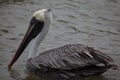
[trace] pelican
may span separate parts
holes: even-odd
[[[38,53],[38,49],[39,45],[45,37],[48,31],[53,19],[52,16],[51,9],[41,9],[43,10],[39,10],[34,13],[31,20],[27,31],[20,45],[11,61],[8,66],[8,69],[11,70],[11,68],[23,52],[29,43],[32,42],[28,57],[28,59],[26,65],[27,70],[32,73],[38,76],[40,76],[40,74],[52,72],[58,73],[61,76],[66,78],[78,75],[78,74],[81,76],[86,76],[99,75],[105,72],[109,69],[111,68],[113,69],[117,67],[117,66],[118,65],[114,64],[113,59],[109,56],[91,47],[86,46],[81,44],[68,44],[60,47],[45,51],[41,53]]]

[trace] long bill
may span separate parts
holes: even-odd
[[[30,26],[27,31],[20,45],[15,54],[10,62],[8,66],[8,69],[11,70],[12,65],[15,63],[22,53],[29,43],[30,42],[33,35],[30,34],[33,32],[33,26]]]

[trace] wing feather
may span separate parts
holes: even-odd
[[[99,51],[94,49],[95,48],[88,47],[87,48],[94,57],[96,59],[100,61],[108,63],[109,62],[113,62],[113,59],[109,56]]]
[[[39,57],[38,55],[36,59],[34,58],[33,62],[40,65],[51,68],[66,70],[79,68],[92,65],[97,65],[95,64],[101,63],[105,64],[109,62],[110,60],[110,62],[113,61],[112,58],[111,58],[105,54],[97,50],[92,49],[94,48],[89,47],[79,44],[73,44],[69,45],[66,45],[61,47],[46,51],[42,53],[40,53]]]

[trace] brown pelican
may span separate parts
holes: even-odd
[[[52,22],[52,18],[51,9],[44,9],[37,11],[34,13],[30,22],[30,24],[25,36],[20,45],[13,58],[8,66],[9,70],[16,61],[19,57],[30,42],[32,41],[32,43],[31,48],[29,53],[27,62],[26,67],[28,70],[38,76],[41,74],[52,72],[58,73],[60,76],[68,78],[69,77],[77,75],[84,76],[88,76],[97,75],[101,74],[106,71],[110,68],[114,68],[118,67],[114,64],[111,63],[113,63],[113,59],[107,55],[99,51],[87,46],[80,44],[70,44],[62,46],[57,48],[42,52],[43,53],[38,53],[38,47],[41,42],[44,38],[47,33],[50,26]]]

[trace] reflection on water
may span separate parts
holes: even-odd
[[[27,57],[26,59],[28,53],[29,47],[25,50],[23,54],[14,66],[12,71],[8,71],[7,69],[7,65],[11,58],[15,52],[19,44],[25,33],[33,12],[39,9],[46,8],[52,8],[54,20],[52,27],[51,26],[48,34],[43,42],[40,46],[40,50],[41,52],[45,50],[57,47],[66,44],[75,43],[79,43],[94,47],[99,50],[106,53],[112,57],[119,66],[120,66],[120,53],[120,22],[120,1],[118,0],[0,0],[0,80],[37,80],[37,79],[37,78],[27,72],[25,68],[25,64],[27,60]],[[105,73],[101,76],[97,76],[86,78],[80,78],[70,79],[73,80],[120,80],[120,70],[116,71],[110,70],[109,71]],[[47,75],[46,80],[50,80],[52,78],[48,78],[48,76]],[[38,79],[39,80],[45,80],[43,79]]]
[[[28,72],[27,73],[28,75],[23,79],[20,77],[20,74],[22,74],[17,71],[12,71],[14,70],[10,71],[10,77],[11,77],[16,80],[68,80],[68,79],[63,78],[59,76],[55,76],[55,74],[44,75],[41,77],[37,77],[32,74]],[[78,79],[81,80],[107,80],[107,78],[103,77],[105,76],[99,75],[101,76],[97,76],[85,77],[80,77],[80,76],[69,78],[69,80],[78,80]],[[110,79],[108,79],[108,80],[109,80]]]

